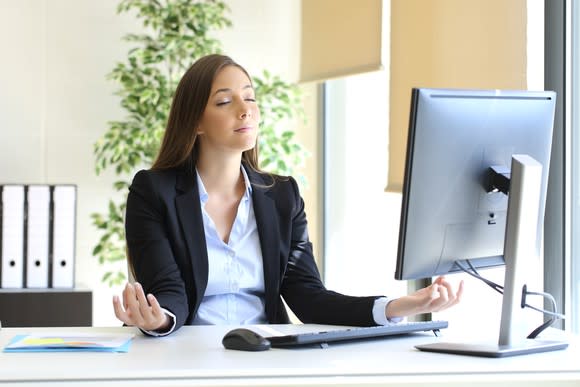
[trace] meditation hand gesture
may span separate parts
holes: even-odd
[[[156,298],[151,294],[145,295],[142,286],[136,282],[133,284],[128,283],[122,293],[123,300],[122,305],[118,296],[113,296],[113,304],[116,317],[128,326],[135,326],[146,331],[162,331],[168,327],[170,320],[160,306]]]
[[[435,312],[444,310],[459,303],[463,290],[463,282],[462,280],[456,293],[450,283],[442,276],[436,279],[432,284],[411,294],[394,300],[389,303],[386,309],[386,314],[388,318],[404,317],[417,314]]]

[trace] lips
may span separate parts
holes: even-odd
[[[252,130],[253,128],[249,126],[247,127],[242,127],[235,130],[234,131],[239,133],[243,132],[247,132]]]

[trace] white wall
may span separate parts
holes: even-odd
[[[252,74],[261,73],[263,69],[267,69],[271,72],[279,75],[285,79],[294,82],[298,80],[299,72],[300,22],[300,1],[292,0],[230,0],[226,1],[230,8],[234,28],[221,31],[215,36],[222,42],[225,53],[241,64]]]
[[[126,14],[116,15],[117,0],[0,0],[0,46],[3,52],[0,67],[0,183],[73,183],[78,185],[76,265],[75,273],[77,286],[94,289],[94,326],[118,325],[110,306],[112,294],[119,293],[120,289],[110,289],[99,282],[105,270],[90,253],[100,236],[91,224],[90,213],[105,211],[115,177],[110,172],[97,177],[94,172],[93,144],[106,130],[108,121],[122,118],[124,113],[113,93],[117,86],[104,78],[116,62],[124,59],[129,46],[120,39],[126,33],[139,31],[140,23]],[[297,53],[300,9],[298,1],[229,0],[234,28],[218,33],[226,52],[255,74],[266,68],[290,81],[296,81],[298,72]]]

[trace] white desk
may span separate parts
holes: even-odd
[[[496,386],[509,383],[510,387],[547,385],[552,386],[580,386],[580,340],[572,336],[567,350],[499,359],[494,359],[420,352],[413,345],[441,340],[428,333],[402,337],[394,337],[368,342],[335,344],[327,348],[277,349],[261,352],[242,352],[223,349],[220,338],[232,327],[206,326],[201,327],[184,327],[171,336],[163,338],[149,338],[137,333],[128,353],[0,353],[0,386],[268,386],[370,386],[393,385],[415,386],[424,385],[447,386],[451,385]],[[0,332],[0,346],[4,346],[14,335],[48,329],[34,328],[3,328]],[[52,330],[102,332],[117,332],[133,328],[48,328]],[[324,328],[311,325],[273,326],[283,332]],[[443,331],[446,340],[450,337],[448,329]]]

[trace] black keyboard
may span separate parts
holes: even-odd
[[[382,326],[347,328],[343,329],[304,333],[290,334],[290,335],[266,337],[270,342],[272,347],[277,348],[297,346],[318,345],[324,346],[330,342],[348,341],[383,337],[388,336],[408,334],[413,332],[432,331],[438,336],[440,330],[448,327],[448,321],[419,321],[417,322],[412,322],[394,323],[390,325]]]

